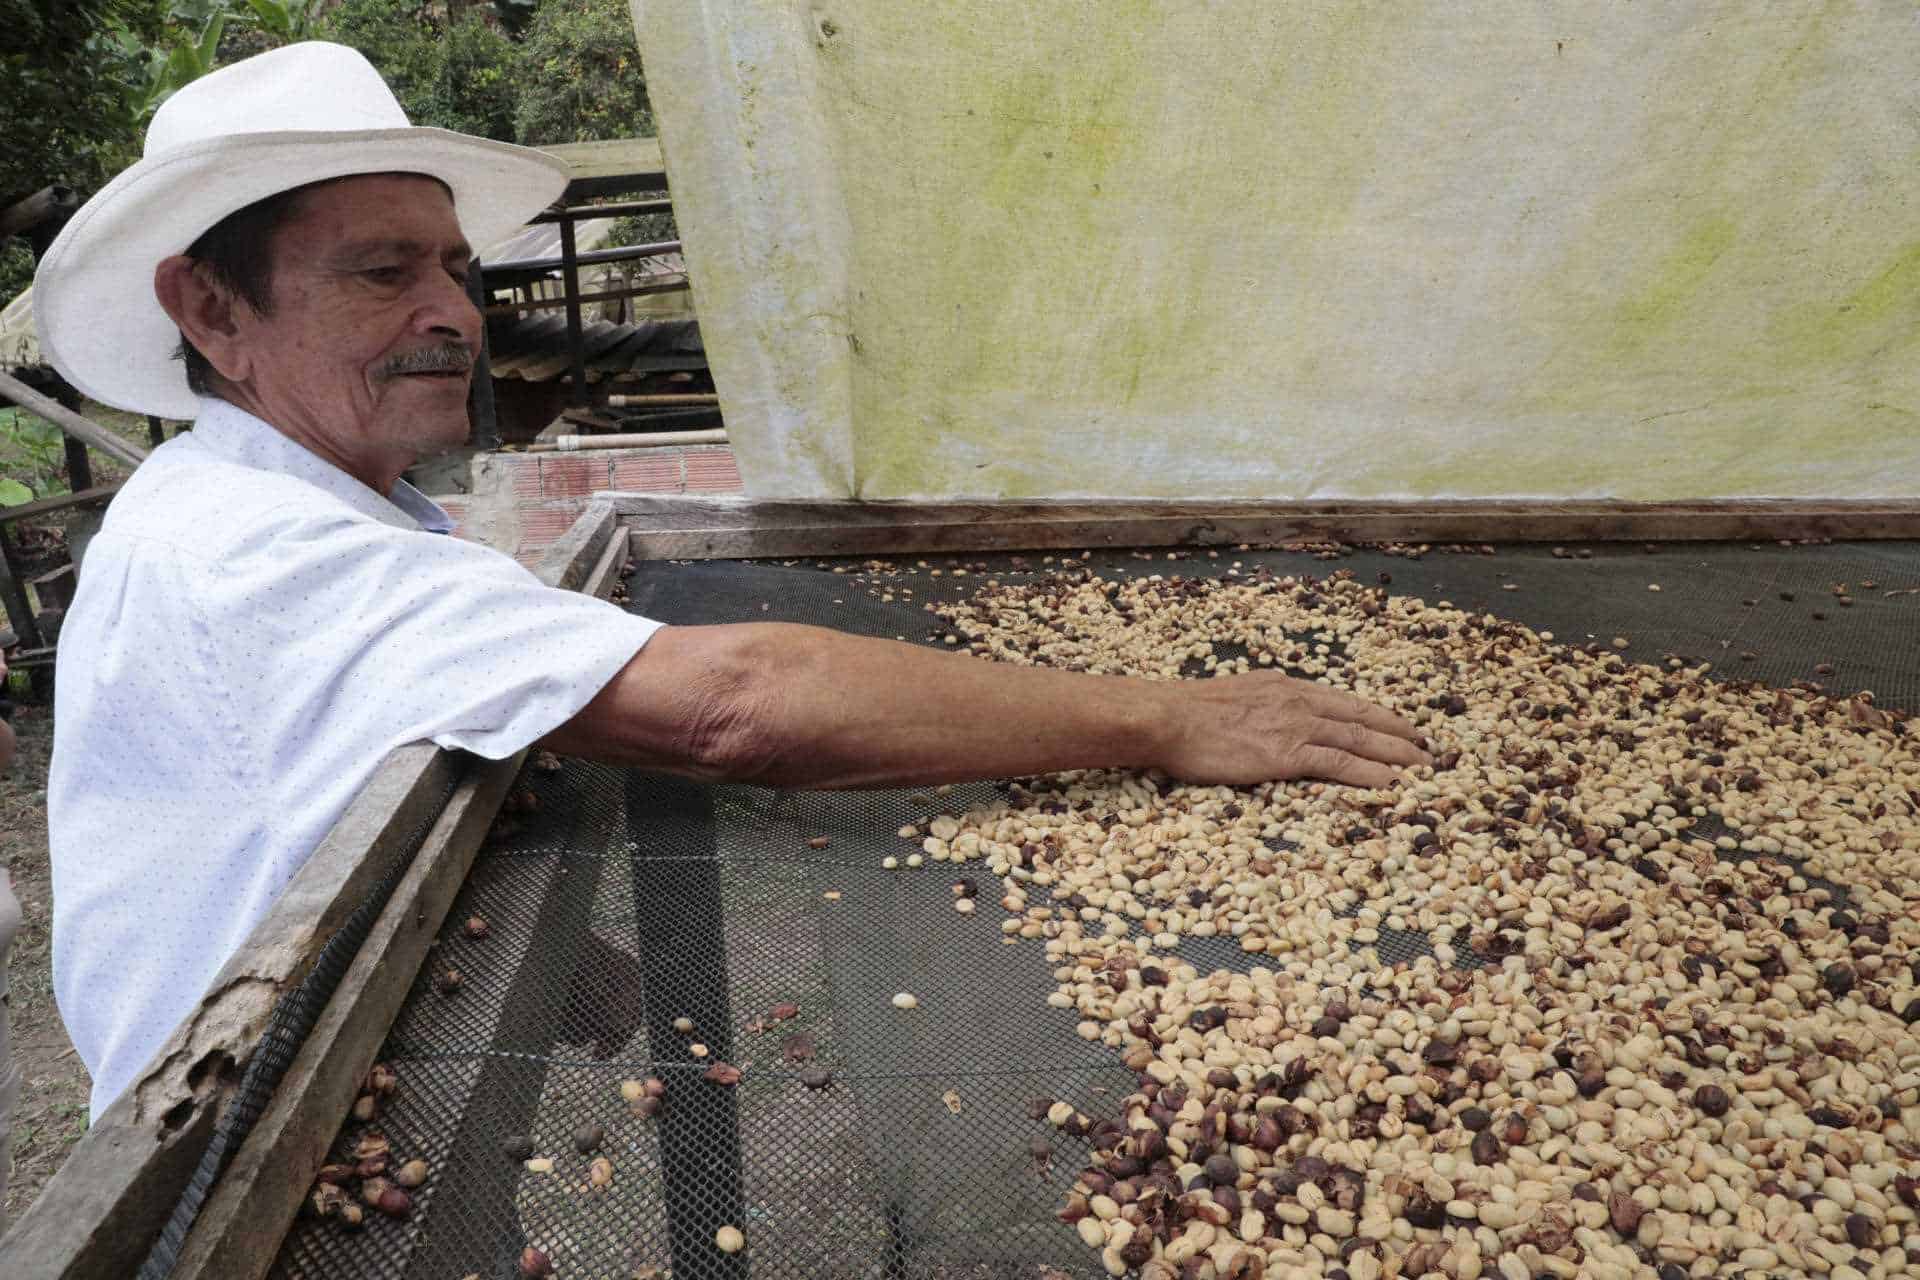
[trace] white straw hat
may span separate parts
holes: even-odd
[[[73,216],[39,264],[33,288],[42,355],[85,395],[118,408],[175,419],[195,417],[199,399],[188,390],[183,364],[172,357],[180,335],[153,292],[154,268],[230,214],[281,191],[327,179],[365,173],[408,172],[432,176],[449,186],[463,231],[476,248],[512,232],[561,195],[568,178],[564,163],[539,151],[433,128],[411,126],[389,87],[359,52],[337,44],[304,41],[246,59],[196,80],[162,103],[148,130],[143,158],[108,183]]]

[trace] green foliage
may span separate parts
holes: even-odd
[[[659,243],[680,238],[673,212],[669,211],[658,213],[631,215],[617,220],[610,229],[607,244],[615,246]]]
[[[360,50],[383,75],[413,123],[532,145],[650,135],[655,131],[626,0],[288,0],[0,0],[0,117],[9,141],[0,151],[0,206],[57,182],[89,195],[138,158],[151,114],[168,96],[221,63],[298,39],[332,39]],[[0,306],[31,281],[31,257],[17,241],[0,243]],[[669,238],[668,218],[631,231],[643,238]]]
[[[90,193],[139,154],[139,103],[146,90],[145,44],[157,41],[168,16],[162,0],[0,0],[0,119],[7,131],[7,145],[0,148],[0,203],[8,203],[56,182]]]
[[[319,13],[323,0],[245,0],[246,10],[261,29],[287,43],[310,39],[318,25]]]
[[[26,241],[19,239],[0,240],[0,309],[31,284],[35,266],[32,252]]]
[[[118,38],[129,58],[144,57],[144,77],[131,85],[126,104],[130,114],[144,125],[156,108],[176,91],[214,69],[221,38],[228,20],[226,12],[214,11],[197,24],[180,33],[170,45],[142,50],[131,33],[121,32]]]
[[[437,31],[418,0],[345,0],[323,20],[318,36],[358,49],[379,70],[414,124],[428,124],[442,61]]]
[[[64,440],[57,427],[20,409],[0,409],[0,505],[9,505],[66,492]]]
[[[517,119],[518,139],[529,146],[652,135],[655,131],[627,0],[543,0],[524,39],[523,80]]]
[[[428,114],[413,121],[506,142],[515,139],[515,120],[519,95],[517,46],[488,22],[482,9],[467,10],[447,31],[440,45],[441,58]]]
[[[525,29],[537,10],[540,0],[490,0],[490,7],[501,28],[517,38]]]
[[[317,35],[358,49],[381,72],[412,122],[508,141],[514,137],[519,51],[507,37],[488,23],[484,9],[470,9],[445,28],[435,13],[415,0],[347,0],[324,19]]]

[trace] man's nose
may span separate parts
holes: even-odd
[[[439,336],[456,338],[477,349],[483,317],[469,296],[464,285],[447,272],[432,272],[435,281],[428,286],[432,293],[421,303],[416,319],[422,331]],[[478,270],[477,261],[468,269]]]

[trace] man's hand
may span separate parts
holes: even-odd
[[[1174,736],[1159,768],[1190,783],[1251,784],[1274,779],[1318,778],[1374,788],[1391,784],[1401,768],[1431,763],[1429,758],[1416,744],[1417,730],[1401,717],[1351,694],[1271,672],[1170,683],[1175,694],[1171,704],[1189,727]]]
[[[1312,776],[1365,786],[1387,785],[1401,767],[1427,763],[1406,721],[1357,697],[1271,673],[1186,681],[1154,681],[999,664],[899,643],[781,623],[665,628],[577,715],[543,744],[563,753],[707,779],[814,788],[909,786],[1090,768],[1158,768],[1183,779],[1208,783],[1245,783]]]

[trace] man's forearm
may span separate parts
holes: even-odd
[[[1168,717],[1159,711],[1167,692],[1150,681],[1024,668],[813,627],[769,623],[663,630],[581,718],[549,740],[554,748],[635,765],[771,785],[820,788],[894,786],[1047,772],[1100,765],[1146,767],[1155,764]],[[673,670],[672,689],[660,688],[664,671]]]
[[[1181,682],[1083,675],[995,662],[783,623],[663,628],[581,713],[545,740],[551,749],[615,763],[715,779],[818,788],[907,785],[1097,767],[1158,768],[1189,781],[1241,783],[1310,776],[1370,786],[1388,785],[1402,767],[1426,763],[1411,725],[1389,711],[1342,692],[1268,672]]]
[[[850,636],[822,629],[770,627],[749,642],[784,677],[775,681],[746,764],[749,780],[771,785],[818,787],[899,786],[1041,773],[1100,766],[1146,768],[1162,763],[1164,735],[1173,719],[1164,704],[1167,690],[1151,681],[1113,676],[1091,676],[986,661],[897,642]]]

